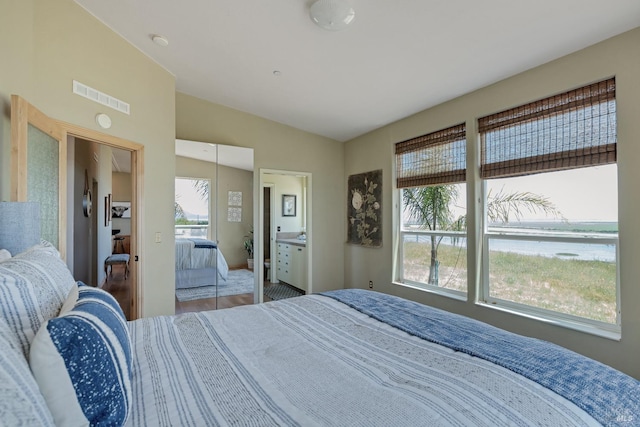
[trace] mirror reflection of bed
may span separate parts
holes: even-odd
[[[175,204],[176,232],[176,314],[195,311],[212,310],[254,303],[254,271],[248,267],[248,254],[245,248],[245,240],[253,228],[253,149],[194,141],[176,140],[176,199]]]

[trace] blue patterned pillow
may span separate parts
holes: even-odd
[[[105,291],[79,283],[71,291],[62,308],[59,316],[43,324],[32,343],[30,354],[30,367],[57,425],[123,425],[127,419],[131,403],[131,357],[130,340],[124,314],[115,299]]]

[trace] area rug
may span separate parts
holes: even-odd
[[[304,292],[293,287],[288,285],[280,284],[272,284],[264,288],[264,295],[268,296],[273,300],[278,300],[295,297],[299,296],[304,295]]]
[[[183,289],[176,289],[176,298],[181,302],[202,299],[211,298],[249,293],[253,293],[254,289],[254,272],[244,269],[232,270],[229,271],[227,280],[215,286],[206,286]]]

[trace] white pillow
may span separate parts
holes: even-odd
[[[8,250],[4,249],[0,249],[0,262],[10,259],[12,256],[10,252]]]
[[[30,354],[30,367],[56,423],[61,426],[84,425],[103,425],[116,426],[125,424],[131,404],[131,353],[129,333],[124,315],[116,300],[105,291],[79,283],[76,289],[71,290],[59,317],[49,320],[41,326],[32,344]]]
[[[43,322],[58,315],[64,301],[75,282],[65,263],[62,261],[56,248],[47,243],[34,246],[11,258],[0,263],[0,322],[4,322],[11,328],[19,343],[26,358],[28,356],[30,343]]]
[[[29,367],[27,360],[22,353],[22,349],[10,328],[4,323],[0,321],[0,425],[7,426],[54,426],[53,419]]]

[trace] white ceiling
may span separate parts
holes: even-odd
[[[75,0],[83,7],[175,75],[178,91],[340,141],[345,141],[404,117],[585,47],[640,25],[640,0],[627,0],[349,0],[356,13],[355,21],[345,31],[331,32],[318,27],[307,17],[311,0]],[[161,34],[169,40],[169,47],[160,47],[151,41],[152,34]]]
[[[215,163],[230,167],[249,171],[253,171],[254,167],[254,162],[253,149],[248,148],[183,140],[177,139],[175,149],[176,155]],[[112,150],[112,171],[117,172],[131,173],[131,155],[129,151],[121,149],[113,149]]]
[[[226,145],[215,144],[177,139],[176,142],[176,155],[220,164],[226,166],[253,172],[253,149]]]

